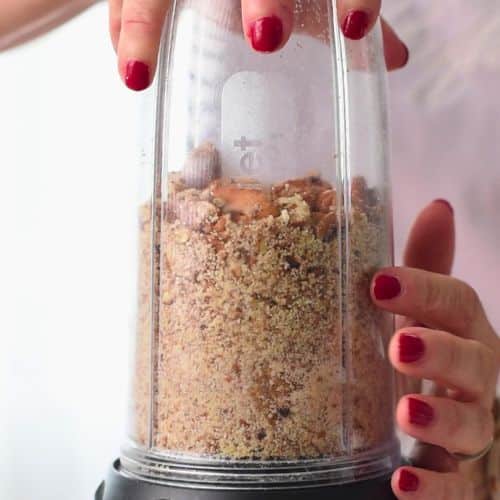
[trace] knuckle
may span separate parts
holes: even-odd
[[[448,440],[452,443],[457,443],[457,439],[461,437],[463,433],[464,429],[463,423],[464,421],[462,412],[460,410],[459,405],[453,402],[449,406],[446,417],[446,423],[445,423]]]
[[[482,393],[489,387],[496,382],[497,374],[497,360],[492,350],[480,342],[476,341],[473,341],[475,346],[477,374],[483,374],[483,377],[476,377],[477,382]]]
[[[443,373],[455,374],[462,369],[461,364],[461,354],[456,342],[450,342],[449,347],[441,351],[444,357],[443,368]]]
[[[480,450],[485,448],[490,442],[494,433],[494,420],[492,412],[483,407],[479,407],[477,418],[477,425],[479,426]]]
[[[481,308],[481,303],[476,290],[467,284],[461,281],[457,281],[458,287],[456,298],[455,310],[461,312],[461,322],[463,331],[468,332],[474,327]]]
[[[475,340],[471,340],[469,345],[471,346],[470,353],[470,365],[472,368],[471,372],[475,375],[471,379],[471,387],[474,393],[477,395],[483,394],[491,384],[491,380],[493,377],[494,367],[494,361],[492,353],[481,343]]]
[[[432,279],[427,279],[423,287],[423,306],[426,312],[430,313],[440,311],[442,302],[441,291],[440,286]]]
[[[134,30],[138,30],[149,33],[154,33],[158,31],[158,27],[153,10],[144,6],[137,5],[123,13],[122,25],[122,29]]]

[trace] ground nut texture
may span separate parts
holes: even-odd
[[[238,459],[251,458],[264,460],[329,457],[366,449],[383,444],[391,435],[391,377],[380,332],[388,327],[386,317],[371,305],[368,286],[374,270],[384,262],[381,252],[381,208],[375,191],[368,188],[360,177],[353,182],[352,209],[349,218],[349,263],[346,276],[341,277],[341,226],[346,219],[337,215],[337,196],[329,184],[315,177],[292,180],[267,190],[252,181],[212,179],[205,188],[189,188],[181,177],[171,176],[168,199],[162,206],[159,299],[159,327],[155,339],[153,409],[153,446],[164,451]],[[138,343],[135,388],[135,438],[145,444],[150,424],[150,279],[147,272],[151,261],[151,211],[143,206],[141,220],[142,236]]]

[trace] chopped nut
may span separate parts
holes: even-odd
[[[230,272],[237,278],[241,277],[242,271],[241,266],[239,263],[235,262],[231,262],[229,265]]]
[[[162,301],[164,304],[171,305],[174,301],[174,296],[171,289],[170,289],[166,291],[165,291],[162,296]]]
[[[319,194],[323,191],[331,189],[331,185],[320,179],[320,177],[312,176],[307,178],[290,180],[276,186],[274,186],[272,190],[274,195],[279,198],[288,197],[295,195],[299,195],[312,209],[316,208],[317,201]]]
[[[183,179],[186,185],[191,188],[202,189],[208,186],[212,181],[220,176],[220,166],[219,153],[213,144],[206,142],[196,148],[189,154],[183,169]]]
[[[296,269],[300,268],[300,263],[294,256],[288,255],[284,257],[288,268],[291,269]]]
[[[327,243],[332,241],[336,235],[337,229],[337,219],[335,214],[331,213],[326,214],[320,213],[315,213],[316,225],[316,233],[317,237]]]
[[[151,212],[149,204],[141,213],[141,256],[136,375],[134,385],[135,418],[134,439],[146,445],[151,427],[155,449],[232,459],[289,460],[329,458],[344,453],[341,430],[345,410],[352,412],[352,447],[355,452],[377,448],[390,440],[391,397],[385,386],[391,373],[376,335],[366,335],[367,331],[385,330],[387,322],[384,314],[372,305],[368,291],[371,274],[380,262],[384,236],[380,224],[385,211],[376,192],[367,194],[369,214],[355,210],[342,222],[350,225],[349,256],[342,256],[343,247],[338,246],[336,192],[317,176],[289,181],[295,188],[303,186],[304,195],[289,189],[277,197],[278,186],[271,193],[251,180],[225,181],[217,178],[207,188],[193,189],[176,180],[174,208],[163,209],[169,216],[161,218],[157,246],[151,249],[151,224],[145,220]],[[151,387],[151,306],[159,315],[158,329],[154,331],[156,383]],[[353,376],[343,380],[342,339],[348,334],[352,352],[350,367]],[[159,282],[152,287],[151,256],[158,257]],[[158,419],[149,420],[151,390],[154,394]],[[349,313],[349,331],[342,331],[339,315]],[[343,389],[351,391],[353,404],[346,408],[342,396]],[[348,273],[347,288],[339,275],[341,269]],[[263,217],[263,200],[273,208]],[[350,265],[343,268],[339,258],[350,258]],[[338,293],[346,293],[341,301]]]
[[[311,213],[309,204],[303,200],[301,196],[297,194],[289,197],[278,198],[277,203],[282,209],[286,209],[289,216],[289,223],[296,225],[300,225],[308,221],[310,218]]]
[[[175,236],[175,238],[176,242],[181,243],[185,243],[189,241],[190,237],[190,231],[186,228],[181,226],[176,229]]]
[[[282,407],[278,408],[278,413],[281,417],[286,418],[290,416],[290,408],[286,407]]]
[[[220,217],[217,221],[214,226],[214,230],[218,233],[222,233],[226,230],[226,226],[227,220],[225,216],[224,217]]]
[[[351,203],[354,208],[364,212],[367,206],[367,184],[365,178],[360,176],[358,176],[353,178],[351,186]]]
[[[335,211],[336,207],[336,192],[333,190],[327,190],[320,193],[318,197],[317,204],[317,209],[321,212],[325,213]]]
[[[271,216],[275,216],[278,214],[277,209],[273,204],[269,196],[264,191],[252,188],[241,188],[235,184],[215,184],[212,188],[212,195],[216,198],[224,201],[223,212],[231,212],[245,215],[255,219],[259,219]]]
[[[182,224],[192,228],[201,228],[204,222],[213,222],[218,214],[217,208],[211,203],[204,201],[191,201],[187,199],[178,200],[177,205],[177,211],[178,217]]]
[[[265,439],[267,435],[266,431],[263,429],[262,429],[258,431],[257,436],[256,436],[259,441],[261,441]]]

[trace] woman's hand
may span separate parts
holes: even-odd
[[[434,381],[436,385],[432,395],[413,394],[402,397],[397,407],[396,418],[400,429],[420,441],[412,461],[418,467],[402,467],[393,474],[392,488],[400,500],[413,499],[472,500],[472,484],[453,454],[474,455],[487,448],[492,441],[494,424],[492,411],[500,362],[500,341],[487,318],[477,294],[470,286],[447,275],[450,271],[453,258],[454,246],[453,211],[446,202],[439,201],[431,204],[419,216],[410,235],[405,258],[406,267],[383,269],[375,276],[372,286],[372,298],[378,307],[405,317],[404,326],[396,332],[389,345],[389,356],[394,367],[404,375]]]
[[[134,90],[142,90],[148,87],[154,76],[162,29],[167,12],[171,4],[171,0],[109,0],[110,12],[110,29],[113,45],[118,54],[118,65],[120,74],[128,87]],[[242,0],[242,15],[243,31],[249,43],[256,51],[273,52],[280,49],[287,41],[293,29],[295,0]],[[352,39],[360,39],[370,30],[376,21],[380,12],[381,0],[340,0],[338,16],[345,36]],[[404,66],[408,59],[408,50],[389,26],[383,21],[383,31],[387,65],[390,70]],[[214,5],[214,10],[222,6]]]

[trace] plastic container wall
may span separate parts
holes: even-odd
[[[361,42],[345,41],[338,28],[335,5],[326,0],[296,1],[295,29],[285,48],[274,54],[254,53],[243,37],[239,1],[177,0],[166,26],[154,98],[144,130],[154,130],[145,167],[146,193],[139,208],[140,246],[139,302],[129,444],[123,449],[122,464],[130,474],[166,483],[243,488],[262,483],[278,488],[298,480],[307,485],[344,483],[388,474],[399,458],[393,423],[393,375],[385,352],[392,330],[392,318],[373,307],[368,288],[375,269],[392,263],[391,211],[389,193],[384,60],[379,26]]]

